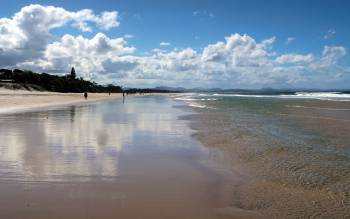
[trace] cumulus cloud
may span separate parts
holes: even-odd
[[[116,11],[108,12],[104,12],[100,15],[96,15],[90,10],[86,9],[74,12],[58,7],[37,5],[30,5],[24,7],[11,18],[0,18],[0,57],[6,56],[9,60],[8,65],[10,66],[22,61],[30,61],[42,56],[51,38],[50,30],[68,25],[75,27],[82,31],[92,31],[90,24],[94,24],[99,28],[106,30],[119,25],[118,19],[118,14]]]
[[[278,64],[306,64],[310,63],[314,61],[314,56],[311,54],[304,55],[298,54],[286,54],[282,55],[275,59]]]
[[[221,62],[226,61],[227,54],[228,52],[226,48],[226,44],[223,42],[217,42],[219,43],[209,45],[203,50],[202,57],[201,57],[203,62],[210,61],[216,61]]]
[[[335,64],[338,60],[340,58],[346,55],[346,53],[347,53],[345,48],[341,46],[337,46],[333,47],[329,46],[325,46],[323,51],[322,54],[322,61],[327,63],[328,65]]]
[[[31,5],[23,8],[11,18],[0,18],[0,67],[12,66],[44,72],[62,73],[67,72],[71,66],[75,66],[78,75],[104,83],[116,82],[128,86],[154,86],[158,85],[181,86],[231,87],[254,88],[264,87],[317,86],[321,86],[325,83],[350,80],[349,66],[343,66],[338,63],[347,53],[346,47],[338,46],[325,46],[321,54],[306,54],[290,53],[280,54],[274,49],[275,37],[258,41],[251,36],[236,33],[228,36],[217,42],[210,43],[200,50],[191,48],[167,50],[155,49],[143,55],[137,55],[135,47],[129,45],[127,41],[130,37],[126,35],[120,38],[112,38],[101,31],[89,37],[80,34],[76,35],[66,34],[61,37],[52,38],[50,30],[63,27],[69,25],[83,32],[97,28],[102,31],[119,25],[117,12],[103,12],[99,15],[95,15],[92,11],[87,9],[74,12],[67,11],[62,8],[47,6]],[[167,46],[171,43],[163,42],[159,46]]]
[[[63,72],[70,66],[74,66],[82,72],[83,72],[85,77],[91,78],[93,73],[98,73],[105,72],[104,64],[108,59],[109,63],[109,70],[111,70],[111,63],[113,63],[115,58],[121,56],[133,53],[136,49],[133,47],[128,47],[124,38],[116,38],[112,39],[101,33],[97,33],[93,38],[89,39],[82,36],[81,35],[76,37],[68,34],[64,35],[61,39],[48,45],[42,58],[35,62],[29,63],[24,63],[28,68],[32,63],[32,67],[38,67],[43,70],[50,70],[58,72]]]

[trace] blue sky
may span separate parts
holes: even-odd
[[[74,11],[86,8],[92,9],[97,13],[103,11],[114,10],[119,11],[122,23],[119,28],[110,30],[110,36],[122,36],[126,34],[131,34],[138,38],[131,42],[142,51],[147,51],[158,46],[160,41],[170,41],[176,47],[189,47],[201,48],[211,42],[215,42],[232,33],[245,33],[259,40],[274,36],[278,38],[276,46],[283,51],[296,50],[302,52],[319,52],[325,43],[329,45],[343,45],[349,48],[350,42],[350,2],[345,0],[335,0],[331,1],[321,0],[303,0],[285,1],[275,0],[271,1],[247,0],[208,1],[202,0],[193,1],[135,0],[122,1],[100,0],[84,0],[66,1],[58,0],[42,1],[4,0],[6,7],[1,7],[0,12],[1,17],[11,16],[21,8],[29,4],[53,5]],[[289,48],[285,46],[285,40],[289,37],[294,37],[298,39]],[[324,36],[330,30],[335,30],[337,34],[330,40],[325,40]],[[194,11],[212,13],[214,17],[201,13],[194,17]],[[70,30],[60,30],[61,34]]]
[[[140,77],[142,73],[139,67],[137,74],[132,67],[122,73],[107,72],[97,69],[98,75],[93,76],[88,72],[84,72],[84,76],[103,81],[121,82],[131,86],[150,86],[164,84],[168,85],[193,86],[204,86],[211,87],[215,86],[256,88],[265,86],[280,87],[316,87],[328,77],[332,77],[332,72],[341,76],[341,80],[330,83],[325,81],[324,86],[345,88],[349,79],[349,65],[350,61],[348,53],[350,46],[350,1],[336,0],[281,1],[273,0],[267,1],[251,0],[211,1],[207,0],[197,1],[186,0],[170,1],[151,0],[127,1],[94,0],[58,1],[30,1],[4,0],[0,9],[0,18],[10,18],[26,6],[33,4],[37,4],[43,7],[50,6],[60,7],[69,12],[75,12],[85,9],[91,9],[96,16],[106,11],[114,11],[118,13],[117,20],[119,24],[111,28],[100,29],[93,27],[90,32],[82,31],[71,25],[62,25],[58,28],[49,28],[50,37],[47,41],[48,44],[60,40],[66,33],[76,37],[80,35],[88,40],[95,37],[97,33],[102,33],[110,39],[123,38],[129,47],[133,47],[132,59],[125,61],[130,54],[123,53],[118,60],[119,65],[122,58],[124,62],[140,65],[140,57],[147,57],[156,56],[153,50],[158,48],[164,50],[157,57],[166,57],[167,62],[172,66],[180,62],[178,54],[168,54],[173,51],[179,53],[183,50],[190,48],[197,53],[197,58],[202,60],[198,65],[202,65],[206,68],[203,63],[203,51],[210,45],[225,41],[225,37],[236,34],[249,36],[257,45],[267,39],[274,38],[273,43],[264,49],[267,58],[272,61],[266,65],[276,65],[274,61],[284,54],[305,56],[310,54],[314,57],[308,60],[311,67],[306,68],[304,59],[302,74],[300,61],[295,61],[282,62],[285,58],[279,59],[280,65],[275,68],[263,69],[270,78],[275,78],[261,84],[257,83],[248,83],[254,73],[254,81],[259,81],[258,74],[259,69],[248,69],[240,70],[239,66],[227,68],[227,62],[221,74],[211,72],[206,75],[202,75],[203,83],[198,83],[198,74],[189,79],[187,75],[200,70],[186,67],[187,72],[183,73],[184,66],[171,68],[165,73],[164,64],[152,64],[163,66],[162,71],[154,75],[148,75],[144,72],[144,78]],[[342,53],[336,60],[328,61],[333,65],[321,69],[314,66],[324,60],[322,56],[325,51],[325,46],[337,48],[331,51]],[[292,74],[291,63],[294,70],[298,69],[298,79],[283,74],[270,76],[284,66]],[[227,79],[236,79],[241,77],[242,83],[227,83]],[[236,59],[231,50],[225,59]],[[45,70],[42,66],[32,65],[34,69]],[[30,66],[26,63],[16,63],[16,66]],[[170,78],[172,74],[183,75],[178,78]],[[217,80],[219,76],[226,79],[221,82]],[[93,21],[85,21],[90,25],[94,26]],[[117,63],[113,61],[103,60],[102,62]],[[165,42],[166,46],[161,46],[160,42]],[[214,77],[216,83],[209,81]],[[323,76],[317,78],[317,73]],[[160,78],[155,77],[164,73]],[[239,55],[240,62],[243,56]],[[232,61],[237,64],[237,59]],[[171,61],[169,57],[176,59]],[[155,71],[153,68],[147,71]],[[182,72],[176,72],[179,68]],[[122,68],[126,66],[123,62]]]

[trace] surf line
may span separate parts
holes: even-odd
[[[314,109],[328,110],[343,111],[350,111],[350,109],[345,108],[341,109],[343,108],[328,108],[316,107],[312,107],[297,105],[286,105],[286,107],[293,108],[299,108]]]

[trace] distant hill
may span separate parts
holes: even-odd
[[[130,88],[123,90],[127,93],[179,93],[180,91],[171,90],[161,87],[158,87],[154,88]]]
[[[100,85],[94,82],[87,81],[82,78],[76,78],[75,68],[72,68],[71,73],[66,75],[61,76],[44,73],[38,73],[16,69],[12,70],[8,69],[0,69],[0,87],[3,87],[11,89],[16,89],[37,90],[42,91],[82,93],[83,92],[106,93],[110,92],[113,93],[118,93],[123,92],[123,87],[110,84],[108,85]],[[124,90],[124,92],[133,93],[148,93],[193,92],[229,93],[252,94],[266,94],[270,95],[279,94],[294,94],[297,92],[335,92],[350,93],[350,90],[336,89],[332,90],[310,89],[280,89],[266,88],[254,90],[252,89],[232,89],[212,88],[208,89],[204,88],[192,88],[188,89],[181,87],[175,87],[159,86],[152,88],[146,88],[142,89],[138,88],[129,88]]]
[[[161,86],[163,87],[156,87],[153,89],[163,89],[175,92],[186,92],[193,93],[200,92],[221,93],[245,94],[250,95],[248,94],[254,95],[258,94],[263,95],[282,95],[280,94],[288,95],[292,95],[298,92],[331,92],[350,93],[350,89],[308,89],[304,88],[294,89],[286,89],[288,88],[280,89],[273,88],[251,89],[233,89],[211,88],[199,88],[201,87],[193,88],[171,87],[165,87]]]
[[[160,90],[166,90],[172,92],[182,92],[186,90],[185,88],[181,87],[175,87],[161,86],[157,86],[159,87],[155,87],[151,89]]]

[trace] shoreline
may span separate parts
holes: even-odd
[[[84,99],[83,94],[79,93],[67,93],[45,92],[36,91],[14,90],[0,89],[0,114],[9,114],[40,109],[41,108],[46,108],[62,106],[79,104],[90,103],[94,102],[99,101],[109,100],[122,98],[122,93],[111,93],[111,96],[107,93],[90,93],[87,100]]]
[[[215,101],[208,100],[204,101],[198,100],[199,104],[206,104],[205,108],[189,106],[195,113],[181,118],[189,121],[190,128],[195,131],[194,138],[209,148],[215,148],[223,152],[225,160],[231,170],[241,176],[242,184],[236,185],[232,200],[232,207],[255,211],[268,218],[286,218],[313,217],[317,215],[327,218],[337,217],[341,218],[349,216],[348,204],[349,199],[347,182],[348,178],[347,172],[343,171],[348,166],[346,156],[330,153],[324,153],[322,147],[337,147],[338,153],[345,153],[349,137],[344,137],[344,133],[348,133],[349,128],[343,124],[344,120],[349,115],[342,111],[335,113],[329,109],[334,106],[334,102],[294,100],[283,100],[274,105],[265,106],[272,112],[260,111],[257,104],[268,104],[257,99],[254,106],[250,98],[246,103],[240,99],[227,99],[224,103],[222,99]],[[309,108],[280,107],[291,103],[302,105]],[[348,103],[337,103],[337,109],[348,109]],[[290,115],[298,119],[292,119],[284,115]],[[331,116],[338,120],[327,120]],[[282,111],[284,114],[277,114]],[[314,115],[318,115],[316,120]]]
[[[153,218],[260,218],[259,213],[230,207],[232,183],[230,173],[216,165],[215,160],[203,145],[191,138],[192,131],[186,121],[178,120],[179,116],[188,114],[180,108],[175,107],[175,102],[163,94],[156,94],[143,97],[133,97],[126,105],[121,100],[92,104],[85,107],[71,107],[40,113],[1,115],[0,131],[2,140],[0,147],[2,152],[0,161],[2,177],[0,182],[3,193],[0,208],[0,217],[31,218],[47,218],[48,213],[56,218],[84,218],[89,215],[93,218],[136,218],[140,217]],[[16,162],[24,165],[12,165]],[[94,208],[89,207],[97,202]],[[141,213],[134,210],[141,209]]]
[[[85,100],[82,93],[68,93],[48,92],[34,91],[18,90],[0,89],[0,114],[7,114],[18,113],[26,111],[38,110],[38,109],[80,104],[91,103],[99,101],[103,101],[116,99],[123,98],[122,93],[111,93],[111,96],[107,93],[89,93],[87,99]],[[153,95],[169,95],[167,94],[152,93],[148,94],[141,95],[142,96]],[[133,94],[127,97],[141,96]]]

